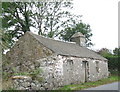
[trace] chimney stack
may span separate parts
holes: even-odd
[[[76,42],[76,44],[78,44],[80,46],[85,46],[85,36],[80,32],[75,33],[71,38],[71,41]]]

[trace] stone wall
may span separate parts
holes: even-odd
[[[89,58],[84,58],[68,56],[58,55],[51,50],[47,48],[31,36],[28,34],[24,34],[27,36],[24,36],[21,38],[19,40],[11,50],[11,51],[6,54],[7,58],[3,63],[3,72],[7,74],[10,78],[12,78],[13,83],[13,87],[18,90],[49,90],[56,89],[65,85],[72,84],[83,83],[86,81],[95,81],[108,76],[108,68],[107,61],[105,61],[97,60]],[[85,62],[87,62],[86,64],[85,66]]]
[[[37,75],[38,78],[34,79],[33,80],[31,76],[28,76],[28,80],[27,78],[21,78],[23,79],[18,78],[14,78],[13,80],[15,89],[19,89],[24,90],[26,89],[31,90],[51,90],[56,89],[65,85],[72,84],[84,83],[85,81],[85,71],[83,67],[83,61],[88,61],[89,71],[89,75],[86,77],[88,78],[87,81],[94,81],[98,80],[102,78],[106,78],[108,75],[107,66],[107,62],[105,61],[96,60],[88,58],[84,58],[72,57],[57,55],[54,54],[46,58],[36,60],[35,62],[39,63],[40,65],[39,67],[42,71],[42,73],[38,74]],[[99,73],[96,69],[96,61],[100,63],[98,63],[99,69]],[[37,80],[42,77],[44,79],[41,81]],[[35,66],[35,64],[32,65]],[[28,66],[29,68],[29,65]]]
[[[37,69],[40,65],[37,61],[36,63],[35,60],[47,57],[48,56],[52,55],[53,51],[50,50],[44,46],[33,37],[29,35],[31,34],[25,34],[25,36],[21,37],[16,43],[6,55],[6,59],[7,57],[6,61],[4,58],[3,63],[3,71],[9,73],[9,75],[16,73],[28,72],[32,72],[32,71]]]

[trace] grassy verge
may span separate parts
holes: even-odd
[[[75,90],[80,90],[92,87],[95,87],[101,85],[110,83],[118,81],[119,78],[120,80],[120,76],[115,75],[111,75],[110,77],[100,80],[93,82],[88,82],[80,84],[67,85],[59,89],[62,90],[66,90],[70,91]]]

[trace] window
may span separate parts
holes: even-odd
[[[100,62],[96,61],[96,70],[98,74],[99,72],[99,63]]]
[[[69,59],[68,58],[67,63],[69,63],[69,65],[73,65],[73,60]]]

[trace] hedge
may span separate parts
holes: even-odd
[[[120,56],[106,56],[105,58],[109,59],[108,60],[108,68],[111,70],[118,70],[118,69],[120,66]]]

